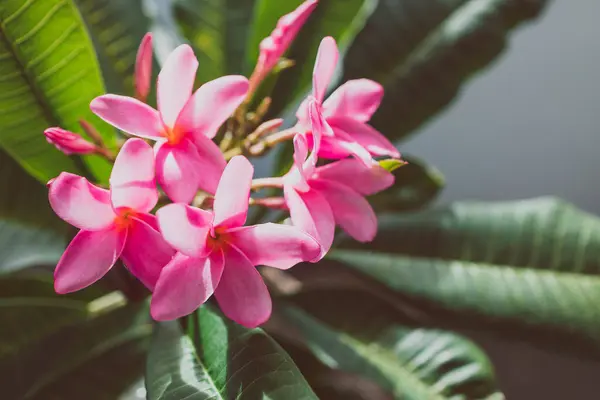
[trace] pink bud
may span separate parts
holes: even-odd
[[[44,133],[48,142],[54,145],[59,150],[67,155],[74,154],[88,154],[96,152],[97,146],[87,141],[77,134],[58,127],[53,127],[45,130]]]
[[[136,56],[135,73],[135,94],[138,99],[142,101],[145,101],[150,91],[150,87],[152,71],[152,33],[147,33],[143,38],[141,42]]]

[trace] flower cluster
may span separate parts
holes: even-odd
[[[124,142],[115,159],[87,123],[87,132],[96,139],[91,144],[75,133],[56,128],[45,130],[46,138],[65,154],[97,153],[115,161],[107,189],[95,186],[82,177],[65,172],[49,182],[49,201],[57,215],[80,230],[66,249],[55,270],[55,289],[59,294],[77,291],[97,281],[109,271],[118,260],[152,292],[151,313],[155,320],[170,320],[189,314],[214,295],[223,312],[237,323],[250,327],[263,323],[271,314],[271,298],[256,266],[263,265],[285,270],[302,261],[317,262],[331,248],[336,224],[352,237],[363,242],[372,240],[378,230],[375,214],[365,197],[389,187],[395,178],[372,157],[401,157],[393,145],[367,123],[381,101],[383,90],[379,84],[365,79],[348,81],[323,101],[336,67],[338,50],[333,37],[323,38],[314,67],[312,94],[302,103],[297,113],[298,122],[293,128],[277,132],[282,120],[255,123],[255,131],[231,134],[227,121],[242,116],[242,128],[254,90],[272,69],[317,4],[316,0],[308,0],[296,10],[281,18],[271,36],[261,43],[259,60],[250,81],[242,76],[225,76],[206,83],[193,91],[198,62],[191,48],[184,44],[173,51],[159,73],[156,88],[157,110],[145,103],[151,88],[152,64],[152,35],[146,35],[139,49],[135,73],[136,98],[110,94],[98,97],[91,102],[91,110],[106,122],[135,137]],[[253,179],[253,166],[244,155],[253,155],[282,140],[294,140],[293,166],[283,177]],[[288,210],[290,217],[287,223],[267,223],[245,226],[249,204]],[[252,198],[250,193],[266,187],[282,190],[282,197]],[[212,139],[228,135],[237,139],[219,147]],[[168,199],[172,202],[154,210]],[[319,159],[335,161],[318,164]]]

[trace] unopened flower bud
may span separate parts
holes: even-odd
[[[97,151],[96,145],[87,141],[77,134],[58,127],[53,127],[45,130],[44,133],[48,142],[52,144],[66,155],[75,154],[89,154]]]

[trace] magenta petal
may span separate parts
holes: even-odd
[[[332,211],[329,204],[326,199],[317,192],[313,190],[303,193],[299,193],[288,185],[284,189],[285,200],[290,212],[292,224],[304,231],[316,239],[321,247],[321,254],[316,258],[321,259],[332,245],[335,231],[335,223]]]
[[[225,169],[220,180],[215,196],[213,208],[215,217],[213,223],[215,227],[221,226],[230,228],[242,226],[246,220],[253,173],[253,166],[244,156],[235,156],[230,160]]]
[[[155,140],[163,139],[163,126],[159,114],[156,110],[144,103],[136,99],[130,97],[108,94],[93,99],[90,105],[91,110],[102,119],[110,124],[127,133],[144,138]]]
[[[235,75],[222,77],[206,83],[199,88],[188,101],[178,117],[176,124],[177,129],[184,132],[191,132],[194,136],[199,135],[203,135],[211,139],[216,135],[218,129],[231,115],[244,99],[247,93],[249,84],[246,77]]]
[[[114,164],[110,179],[112,205],[116,210],[122,207],[126,207],[141,212],[148,212],[153,209],[157,202],[158,198],[158,193],[155,182],[155,172],[154,153],[152,147],[141,139],[129,139],[125,143],[118,154]]]
[[[352,119],[361,122],[367,122],[378,108],[383,97],[383,87],[377,82],[367,79],[356,79],[347,81],[334,91],[323,104],[323,113],[325,118],[336,117],[340,117]]]
[[[206,246],[206,240],[212,225],[213,216],[210,212],[179,203],[166,205],[157,211],[157,217],[161,231],[166,241],[183,254],[194,257],[204,257],[209,251]]]
[[[356,240],[362,242],[368,242],[374,239],[377,229],[377,219],[375,213],[366,199],[349,187],[339,183],[330,181],[320,180],[313,183],[313,187],[326,198],[330,205],[336,223],[340,225],[343,230]]]
[[[362,195],[371,195],[388,188],[394,184],[394,175],[376,163],[373,163],[371,167],[367,167],[361,162],[354,159],[343,159],[317,168],[314,177],[315,180],[324,179],[341,183],[349,187]]]
[[[250,261],[254,265],[264,265],[281,269],[287,269],[300,262],[316,260],[320,255],[320,246],[314,238],[294,226],[270,223],[238,228],[228,232],[231,243],[237,247]]]
[[[128,230],[126,243],[121,256],[124,263],[133,275],[137,277],[143,284],[152,291],[163,267],[168,264],[176,251],[170,246],[167,243],[160,233],[147,223],[140,219],[135,218]]]
[[[323,100],[324,96],[333,76],[339,55],[338,49],[334,38],[329,36],[322,39],[318,51],[313,72],[313,95],[320,104]]]
[[[219,181],[227,164],[221,151],[217,145],[213,141],[202,135],[193,138],[196,146],[196,150],[199,156],[199,164],[201,169],[201,173],[199,179],[199,188],[209,193],[213,194],[216,192]]]
[[[339,136],[340,132],[344,132],[354,141],[364,148],[371,154],[375,156],[385,156],[395,158],[400,158],[400,153],[390,141],[382,134],[366,123],[359,122],[348,118],[332,118],[329,121],[337,135]]]
[[[253,328],[265,322],[270,316],[272,308],[271,299],[267,288],[260,274],[250,261],[237,249],[231,246],[224,249],[225,265],[221,280],[215,292],[216,298],[224,314],[234,321],[249,328]]]
[[[208,300],[219,284],[223,270],[223,256],[221,251],[212,253],[210,257],[202,258],[194,258],[178,253],[166,267],[162,270],[154,291],[151,302],[151,314],[154,319],[159,321],[166,320],[171,320],[182,317],[191,313]]]
[[[104,229],[112,225],[116,216],[111,206],[110,199],[110,192],[104,189],[98,188],[90,183],[84,178],[67,172],[63,172],[56,178],[49,183],[49,201],[52,208],[59,217],[70,224],[81,229],[94,231]]]
[[[63,294],[73,292],[85,288],[102,278],[111,268],[121,255],[127,236],[125,230],[106,229],[99,231],[88,231],[82,230],[76,235],[67,248],[58,263],[54,273],[54,285],[56,293]]]
[[[157,84],[157,98],[158,108],[163,121],[166,126],[173,128],[177,119],[179,114],[191,96],[198,66],[198,62],[191,47],[186,44],[182,44],[175,49],[167,58],[159,74]]]
[[[202,169],[203,165],[202,160],[194,144],[186,138],[176,145],[172,145],[166,142],[155,145],[157,180],[169,198],[174,202],[190,203],[195,196],[199,188],[203,173],[207,173]]]

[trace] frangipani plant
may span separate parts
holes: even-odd
[[[427,210],[444,183],[440,173],[415,157],[398,152],[398,141],[444,107],[471,74],[492,61],[503,50],[510,29],[538,15],[546,2],[513,0],[441,2],[383,1],[238,1],[172,0],[165,14],[144,16],[139,1],[6,0],[0,7],[0,134],[2,187],[0,233],[0,327],[0,363],[5,399],[108,399],[146,397],[150,399],[264,398],[279,399],[387,399],[504,398],[489,358],[467,335],[474,331],[514,338],[545,349],[598,356],[597,276],[598,219],[553,198],[503,203],[459,203]],[[264,159],[274,164],[267,172]]]

